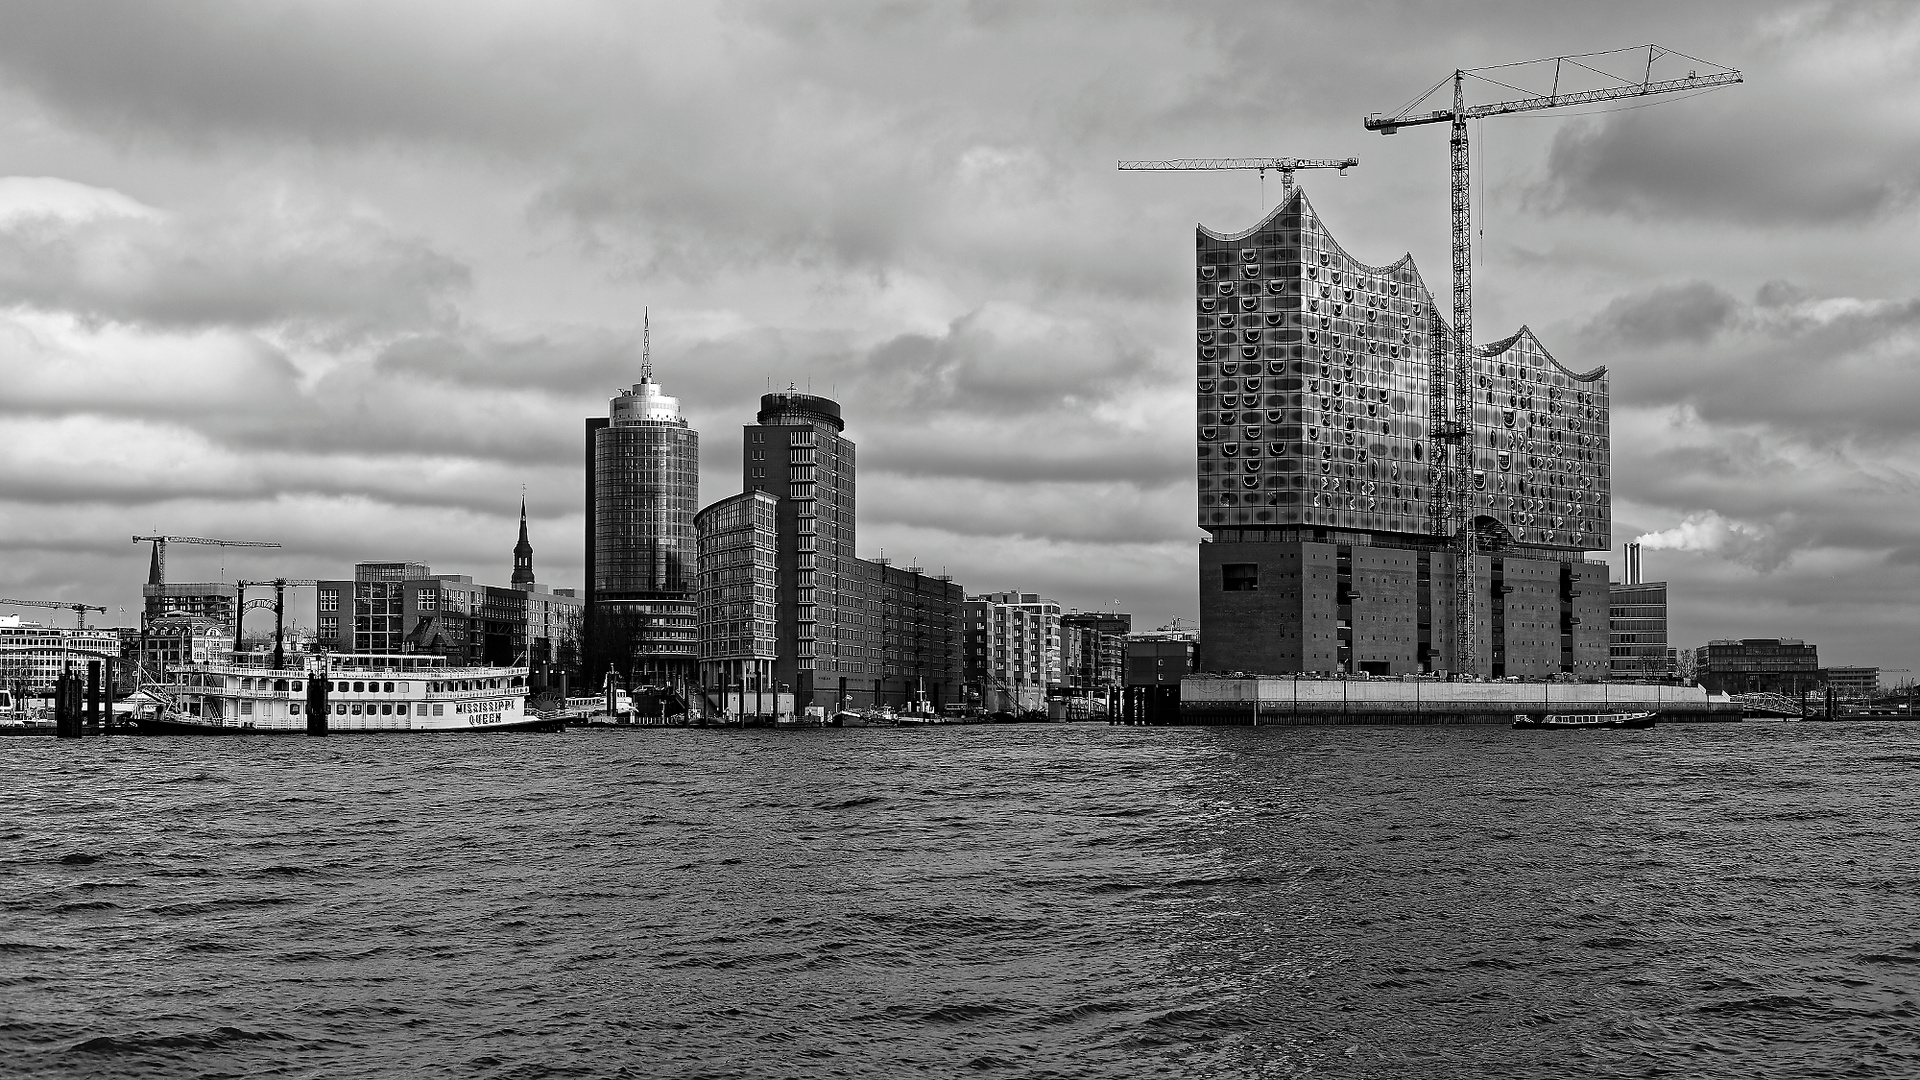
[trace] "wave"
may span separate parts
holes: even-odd
[[[149,1054],[156,1050],[207,1050],[238,1044],[291,1040],[293,1036],[273,1031],[254,1031],[222,1025],[210,1031],[169,1034],[142,1032],[125,1035],[97,1036],[70,1047],[70,1052],[76,1053],[109,1056]]]

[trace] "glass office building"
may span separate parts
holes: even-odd
[[[694,516],[698,506],[699,437],[682,416],[678,400],[665,395],[648,373],[627,392],[612,398],[608,417],[587,420],[587,524],[586,528],[587,618],[586,677],[595,684],[611,669],[631,685],[686,686],[695,679],[698,647],[694,593],[697,562]]]

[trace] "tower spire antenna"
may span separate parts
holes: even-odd
[[[642,382],[652,382],[652,369],[650,351],[650,308],[643,308],[643,347],[642,370]]]

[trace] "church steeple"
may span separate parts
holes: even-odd
[[[527,514],[525,501],[523,496],[520,517],[520,524],[518,541],[514,548],[514,566],[511,578],[511,585],[531,587],[535,582],[532,560],[533,550],[528,537]]]

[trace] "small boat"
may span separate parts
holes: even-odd
[[[1541,715],[1517,714],[1513,725],[1514,729],[1645,729],[1655,727],[1656,714],[1652,712],[1634,713],[1616,713]]]

